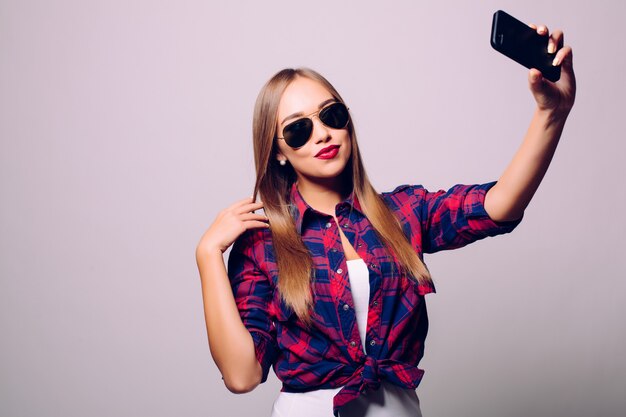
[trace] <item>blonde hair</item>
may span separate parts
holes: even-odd
[[[311,277],[314,267],[311,256],[296,229],[294,220],[289,209],[289,199],[291,187],[296,178],[296,174],[291,165],[280,166],[276,158],[277,148],[276,141],[277,131],[278,107],[282,94],[290,83],[297,77],[304,77],[318,82],[324,86],[336,100],[343,102],[342,98],[333,86],[320,74],[308,68],[282,69],[270,79],[261,90],[255,104],[253,122],[253,136],[256,173],[256,181],[253,197],[259,194],[264,204],[264,210],[269,219],[274,251],[278,268],[278,289],[283,300],[297,315],[304,323],[310,323],[310,312],[313,302],[311,290]],[[386,205],[370,183],[363,166],[352,121],[347,125],[352,149],[349,161],[345,169],[353,171],[351,176],[353,191],[361,206],[363,212],[370,222],[382,242],[395,258],[401,269],[407,272],[421,284],[432,284],[430,274],[426,266],[412,247],[401,228],[400,222]]]

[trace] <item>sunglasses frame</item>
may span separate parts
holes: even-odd
[[[349,109],[343,102],[339,101],[335,101],[326,105],[322,108],[316,111],[304,116],[300,117],[284,126],[282,130],[283,134],[283,137],[277,137],[277,139],[284,140],[287,145],[294,149],[297,149],[305,145],[310,139],[313,132],[312,128],[307,139],[302,145],[298,146],[293,146],[287,142],[287,141],[284,137],[284,132],[286,128],[295,123],[297,123],[304,119],[308,119],[313,123],[313,117],[317,117],[323,125],[332,129],[345,129],[350,122],[350,118]],[[332,106],[338,104],[342,105],[348,113],[348,118],[345,125],[341,128],[337,128],[327,125],[319,116],[318,114]]]

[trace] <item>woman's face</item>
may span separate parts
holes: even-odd
[[[278,152],[276,156],[278,160],[287,160],[295,170],[300,182],[328,183],[338,178],[346,166],[351,154],[351,147],[348,129],[333,129],[323,124],[316,113],[331,102],[335,101],[331,93],[320,83],[311,79],[299,76],[292,81],[283,93],[278,108],[278,137],[283,137],[283,128],[288,124],[303,117],[311,117],[313,124],[313,128],[310,139],[301,147],[296,149],[292,148],[283,140],[277,140]]]

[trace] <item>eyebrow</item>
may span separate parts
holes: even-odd
[[[287,120],[298,117],[304,115],[304,113],[302,112],[297,112],[286,117],[281,123],[281,125],[285,123]],[[321,109],[328,104],[333,102],[337,102],[337,99],[333,98],[328,99],[322,102],[318,105],[318,109],[322,110]]]

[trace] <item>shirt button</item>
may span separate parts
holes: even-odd
[[[355,341],[351,341],[350,344],[351,347],[355,347],[356,346],[356,342]]]
[[[343,270],[340,268],[336,270],[337,274],[342,274]]]
[[[326,223],[325,227],[328,229],[329,228],[332,226],[331,222],[327,222],[329,223]]]
[[[344,223],[343,226],[343,228],[348,228],[349,224],[348,223]]]
[[[335,248],[331,248],[331,250],[330,251],[334,253],[338,252],[337,251],[337,249]]]
[[[374,301],[373,304],[374,306],[378,306],[378,301]]]
[[[362,243],[358,243],[357,246],[357,247],[361,247],[364,245]]]
[[[350,306],[348,304],[344,304],[343,306],[343,310],[346,311],[350,309]]]
[[[375,346],[376,343],[375,340],[371,340],[370,342],[370,346]]]
[[[378,267],[376,264],[372,263],[371,262],[370,267],[373,269],[377,269]]]

